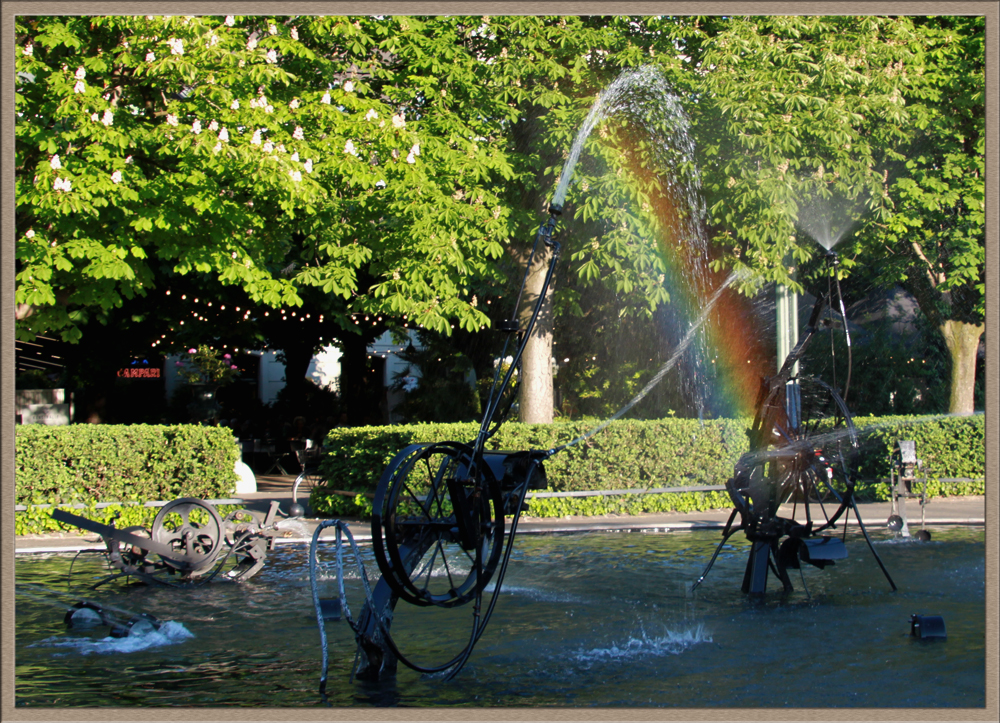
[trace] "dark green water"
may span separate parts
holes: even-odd
[[[436,706],[911,708],[983,707],[985,703],[985,593],[984,536],[981,528],[934,529],[930,544],[877,539],[877,548],[900,590],[893,594],[860,536],[849,540],[850,557],[827,569],[804,569],[807,595],[798,572],[793,570],[794,593],[783,601],[773,577],[767,602],[752,606],[739,591],[748,545],[735,537],[695,595],[687,592],[717,545],[719,532],[615,533],[520,537],[492,621],[463,671],[451,682],[420,675],[402,666],[395,680],[377,685],[349,681],[355,650],[352,633],[344,622],[328,624],[331,663],[328,692],[333,707]],[[289,544],[272,553],[264,570],[246,585],[215,583],[193,590],[111,585],[89,592],[84,587],[104,571],[99,556],[81,556],[74,565],[75,599],[85,597],[173,622],[154,636],[112,639],[104,626],[89,632],[66,629],[61,609],[21,593],[16,597],[16,705],[34,707],[119,706],[319,706],[320,642],[310,598],[307,547]],[[460,651],[471,629],[471,606],[447,610],[416,609],[401,603],[391,629],[403,651],[423,663],[440,662]],[[20,555],[16,561],[17,582],[65,592],[70,555]],[[948,639],[924,642],[909,636],[912,613],[943,616]],[[355,574],[348,588],[354,614],[364,600]]]

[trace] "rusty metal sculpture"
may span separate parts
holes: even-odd
[[[211,504],[196,498],[181,498],[168,503],[161,508],[149,529],[139,526],[117,528],[57,509],[51,513],[53,519],[100,535],[106,546],[105,554],[114,572],[94,584],[93,589],[116,578],[131,578],[145,583],[184,587],[200,585],[219,577],[236,582],[247,581],[261,570],[279,532],[274,523],[279,503],[273,502],[263,522],[250,511],[237,510],[222,518]]]

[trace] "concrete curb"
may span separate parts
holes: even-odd
[[[521,520],[516,534],[523,535],[562,534],[591,532],[595,533],[622,532],[672,532],[722,530],[725,526],[728,514],[715,513],[690,513],[694,515],[705,516],[709,514],[721,515],[724,519],[690,521],[661,519],[657,516],[641,516],[634,518],[618,518],[611,520],[604,518]],[[102,552],[106,549],[103,543],[89,540],[67,538],[64,545],[44,545],[45,538],[22,538],[17,541],[21,545],[15,548],[15,554],[47,553],[52,554],[86,552]],[[927,527],[946,526],[985,526],[985,517],[935,517],[924,520]],[[303,524],[311,530],[308,536],[275,537],[275,545],[311,543],[313,531],[322,520],[314,519],[302,519]],[[371,542],[371,536],[367,521],[347,521],[351,528],[355,540],[359,542]],[[335,528],[331,527],[321,532],[319,539],[324,542],[334,540],[336,533]],[[886,527],[886,521],[864,522],[867,529],[881,529]],[[912,519],[910,523],[916,526],[920,522]],[[40,544],[23,544],[29,540]],[[856,521],[849,526],[857,527]]]

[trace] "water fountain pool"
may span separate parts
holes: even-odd
[[[519,537],[493,620],[459,679],[448,683],[439,676],[422,676],[401,666],[396,679],[376,684],[349,680],[356,648],[353,634],[344,621],[328,623],[331,663],[327,694],[333,707],[407,706],[430,707],[502,706],[719,708],[746,707],[952,708],[985,706],[985,593],[984,534],[982,528],[936,528],[931,543],[894,540],[888,531],[874,542],[900,587],[892,593],[859,536],[847,539],[853,555],[824,570],[804,569],[804,580],[788,598],[775,597],[752,605],[733,582],[742,575],[749,542],[732,537],[707,580],[693,593],[689,590],[718,541],[718,532],[602,533]],[[107,629],[67,630],[59,611],[29,596],[17,595],[16,705],[25,707],[132,706],[317,706],[321,653],[309,586],[306,546],[281,545],[258,576],[242,585],[219,583],[192,590],[140,586],[103,588],[80,595],[174,622],[156,637],[106,638]],[[454,634],[457,611],[398,606],[393,631],[411,653],[441,659],[441,645],[462,646]],[[17,583],[64,591],[71,557],[63,555],[21,555],[16,560]],[[908,619],[913,613],[942,615],[948,628],[946,640],[921,640],[911,637]],[[72,573],[77,586],[104,573],[97,556],[81,556]],[[348,581],[348,600],[358,609],[364,594],[357,578]],[[367,567],[374,569],[370,546],[361,547]],[[321,560],[332,560],[332,549],[321,553]]]

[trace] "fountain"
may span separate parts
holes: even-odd
[[[858,554],[822,570],[806,564],[796,575],[807,581],[791,594],[752,604],[738,588],[751,542],[734,535],[720,553],[710,576],[694,593],[689,589],[717,545],[718,530],[540,535],[520,533],[490,625],[460,676],[450,682],[401,666],[396,677],[375,682],[351,680],[356,644],[346,620],[326,622],[329,645],[328,704],[356,710],[386,707],[527,708],[852,709],[860,719],[871,719],[861,708],[942,710],[986,705],[986,546],[983,527],[939,526],[925,545],[895,539],[881,527],[872,539],[903,593],[891,593],[877,567]],[[99,706],[111,716],[158,717],[148,708],[181,706],[244,709],[251,707],[314,709],[322,704],[316,685],[321,666],[308,570],[309,546],[279,540],[265,567],[247,584],[218,581],[195,589],[114,583],[64,597],[70,605],[82,598],[164,622],[160,629],[112,637],[107,626],[67,628],[65,613],[28,594],[33,584],[63,591],[72,564],[74,585],[84,590],[108,573],[99,555],[18,554],[15,567],[17,628],[11,648],[16,663],[11,706],[54,709]],[[464,610],[399,604],[391,628],[404,652],[418,662],[440,660],[467,641]],[[324,545],[317,570],[322,597],[338,586],[333,545]],[[936,615],[947,623],[947,638],[915,638],[910,617]],[[350,601],[362,601],[366,591],[347,547],[345,587]],[[361,541],[358,552],[366,566],[375,570],[373,545]],[[853,525],[846,544],[865,543]]]
[[[723,291],[737,278],[733,275],[711,296],[670,359],[630,403],[589,432],[551,450],[487,451],[485,445],[504,421],[512,399],[509,387],[538,316],[561,251],[553,233],[583,144],[598,122],[614,113],[637,116],[642,99],[632,96],[635,90],[651,93],[667,107],[657,106],[656,127],[666,126],[673,141],[664,150],[672,164],[691,168],[694,156],[682,110],[654,68],[622,73],[596,101],[574,143],[552,201],[548,220],[539,227],[528,264],[543,243],[551,250],[549,266],[527,327],[520,331],[515,313],[500,329],[519,333],[511,364],[501,381],[498,367],[476,440],[468,443],[448,442],[412,445],[399,452],[384,471],[376,488],[372,520],[373,553],[381,576],[374,586],[365,585],[365,602],[357,621],[348,616],[358,646],[356,677],[374,682],[396,674],[398,661],[422,674],[440,674],[450,681],[466,663],[493,614],[512,553],[517,528],[527,491],[546,487],[543,461],[599,432],[638,403],[667,373],[697,336]],[[863,525],[853,496],[854,484],[846,457],[858,441],[850,414],[839,392],[821,380],[793,376],[793,369],[818,327],[823,310],[837,302],[842,319],[845,313],[836,278],[837,255],[830,250],[826,261],[838,291],[818,298],[804,338],[796,346],[776,376],[763,380],[750,439],[751,451],[741,459],[726,487],[735,506],[720,543],[695,587],[702,582],[731,536],[742,529],[751,543],[741,591],[757,599],[765,594],[769,568],[779,577],[786,595],[793,590],[787,570],[806,562],[822,569],[846,558],[846,520],[842,537],[830,534],[846,511],[853,511],[868,546],[893,590],[897,589]],[[457,653],[433,664],[416,663],[399,647],[391,630],[399,601],[416,607],[454,610],[471,604],[472,618],[467,638]],[[689,212],[681,214],[673,232],[706,253],[696,184],[672,179],[667,192],[683,199]],[[349,528],[335,520],[322,523],[313,538],[313,558],[321,529],[337,526],[337,578],[343,580],[342,535],[355,547]],[[326,691],[328,665],[324,607],[317,593],[314,574],[314,603],[324,651],[320,691]],[[687,272],[693,288],[704,290],[702,265],[694,264]],[[802,506],[804,520],[778,513],[786,501]],[[325,606],[347,608],[342,587],[338,604]],[[825,518],[814,520],[814,509]]]
[[[726,486],[735,506],[719,545],[704,532],[680,535],[560,536],[513,545],[528,490],[546,487],[544,461],[597,433],[641,400],[689,350],[732,277],[711,295],[670,358],[628,406],[587,433],[551,450],[489,451],[485,448],[511,411],[513,377],[560,255],[554,230],[584,141],[599,121],[614,112],[633,112],[629,92],[656,78],[653,70],[626,73],[609,87],[587,117],[533,244],[553,250],[544,284],[527,325],[521,329],[515,316],[500,326],[513,350],[507,371],[498,366],[478,434],[472,441],[412,445],[400,451],[383,472],[375,492],[371,548],[358,545],[346,524],[332,519],[319,525],[310,547],[273,555],[274,562],[247,586],[206,585],[184,606],[193,640],[160,642],[190,650],[168,656],[171,681],[134,687],[142,704],[176,703],[179,690],[194,704],[300,705],[313,703],[314,693],[300,682],[315,673],[314,650],[305,631],[318,624],[323,648],[320,693],[332,705],[788,706],[790,689],[798,706],[983,706],[982,535],[947,532],[928,550],[941,559],[931,570],[953,569],[952,599],[917,592],[899,601],[845,552],[859,534],[826,535],[849,510],[858,516],[847,462],[857,434],[841,394],[821,380],[794,377],[789,363],[762,385],[750,448]],[[884,632],[857,641],[857,625],[882,632],[910,624],[910,639],[942,640],[936,616],[916,616],[910,607],[933,605],[951,620],[952,634],[969,642],[947,672],[952,686],[940,685],[934,696],[902,686],[887,692],[878,681],[886,664],[916,678],[955,651],[937,648],[915,665],[907,637]],[[902,544],[881,548],[909,590],[937,589],[927,578],[927,562]],[[32,612],[19,636],[19,662],[29,666],[56,643]],[[825,664],[854,671],[845,681],[830,675],[817,687],[812,666],[787,666],[802,655],[802,640],[823,652]],[[476,687],[453,685],[494,616],[500,631],[475,660]],[[177,589],[164,585],[143,599],[153,617],[178,608]],[[746,621],[735,610],[752,616],[763,645],[753,666],[730,663],[746,656]],[[695,245],[704,241],[697,224],[700,202],[685,183],[669,190],[687,198],[693,211],[677,223],[690,228]],[[823,310],[840,301],[839,296],[818,299],[805,335],[789,358],[799,356],[819,327]],[[52,705],[52,689],[28,676],[17,691],[22,700]],[[825,571],[802,596],[791,586],[787,569],[799,569],[805,584],[802,561]],[[133,684],[159,676],[164,664],[144,658],[124,671]],[[774,568],[785,592],[778,608],[761,607],[768,570]],[[701,586],[713,564],[723,576],[743,574],[742,590]],[[319,531],[336,526],[335,562],[320,562]],[[858,515],[859,531],[893,590],[895,584]],[[817,602],[831,609],[818,636],[814,628]],[[154,549],[150,541],[109,533],[110,540]],[[395,686],[398,661],[419,675]],[[810,510],[832,499],[832,513],[814,521]],[[665,151],[690,161],[694,150],[682,143]],[[781,505],[802,505],[806,520],[784,515]],[[365,600],[355,620],[348,604],[348,592]],[[112,684],[120,683],[122,662],[110,661]],[[67,665],[63,684],[70,688],[78,667]],[[780,664],[785,686],[774,686],[770,677]],[[466,630],[456,624],[460,610],[471,611]],[[710,562],[695,585],[688,584],[710,554]],[[285,592],[311,587],[311,600]],[[242,605],[233,605],[226,590],[238,589]],[[335,597],[321,597],[320,588],[335,585]],[[381,575],[372,585],[366,574],[375,567]],[[253,645],[236,644],[253,629]],[[264,678],[268,686],[246,686],[246,681]],[[522,644],[527,629],[533,642],[530,651]],[[847,589],[868,590],[861,600]]]

